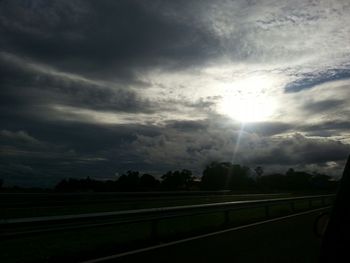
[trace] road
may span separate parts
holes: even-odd
[[[316,216],[321,212],[317,211],[312,213],[291,217],[278,221],[273,221],[229,232],[225,232],[217,235],[213,235],[198,239],[190,240],[172,245],[149,250],[138,253],[128,254],[124,256],[97,262],[168,262],[228,262],[242,263],[249,262],[266,262],[271,263],[275,262],[294,263],[310,263],[317,262],[320,248],[320,240],[313,235],[313,223]]]

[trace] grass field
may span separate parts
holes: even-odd
[[[161,220],[157,227],[158,241],[152,239],[150,222],[146,222],[134,224],[110,226],[37,234],[33,236],[0,240],[0,262],[4,263],[17,262],[76,262],[80,259],[86,259],[97,256],[103,256],[110,253],[120,252],[143,246],[176,239],[219,229],[224,227],[235,226],[262,220],[266,218],[265,208],[254,208],[235,211],[230,211],[229,216],[229,222],[227,222],[224,213],[214,213]],[[106,211],[136,208],[154,207],[215,202],[255,199],[261,199],[286,197],[286,195],[260,196],[244,197],[224,195],[226,196],[208,196],[179,198],[149,199],[142,200],[138,199],[118,201],[114,199],[110,202],[98,203],[81,202],[81,208],[76,201],[69,205],[68,199],[60,203],[62,210],[54,211],[58,207],[46,205],[41,207],[17,207],[12,209],[8,206],[4,217],[16,217],[58,214]],[[269,210],[270,218],[291,213],[293,208],[288,204],[271,206]],[[307,201],[297,201],[294,210],[303,211],[310,207]],[[317,207],[321,206],[321,202],[314,202],[312,206]],[[25,201],[30,203],[29,199]]]

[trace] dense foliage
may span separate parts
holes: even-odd
[[[74,178],[63,179],[54,187],[54,191],[63,192],[112,192],[116,191],[120,192],[125,191],[129,192],[138,191],[175,191],[204,190],[208,191],[215,190],[230,190],[238,192],[263,192],[286,191],[332,191],[336,190],[338,183],[329,176],[324,174],[314,173],[310,173],[302,171],[296,171],[291,168],[284,174],[269,174],[265,175],[263,168],[259,166],[253,169],[243,166],[226,162],[212,162],[203,169],[202,177],[195,177],[190,170],[186,169],[166,172],[159,179],[149,173],[141,174],[137,171],[128,171],[114,180],[103,181],[89,178],[89,177],[80,179]],[[0,190],[5,191],[28,191],[28,189],[16,187],[9,188],[3,186],[3,180],[0,178]],[[42,191],[46,189],[33,188],[32,191]]]
[[[128,171],[120,176],[117,180],[104,181],[94,180],[89,178],[83,179],[64,179],[56,185],[55,190],[67,192],[74,191],[170,191],[193,190],[223,190],[259,192],[284,191],[334,191],[337,187],[338,182],[333,180],[330,176],[316,173],[311,174],[306,172],[290,169],[284,174],[275,174],[263,175],[263,167],[257,167],[254,170],[244,166],[227,162],[213,162],[205,167],[201,178],[196,180],[191,171],[186,169],[179,171],[169,171],[163,175],[158,179],[150,174],[141,174],[136,171]]]

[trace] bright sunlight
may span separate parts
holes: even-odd
[[[271,117],[275,111],[276,107],[276,101],[273,96],[274,95],[268,93],[269,89],[273,84],[273,79],[262,76],[257,76],[238,81],[232,83],[225,93],[222,101],[219,106],[219,111],[224,114],[240,122],[259,122],[264,121]]]

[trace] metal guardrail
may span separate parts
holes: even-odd
[[[217,203],[168,207],[145,209],[130,210],[110,212],[70,215],[38,217],[11,219],[4,219],[0,220],[0,237],[12,237],[24,235],[30,235],[39,233],[86,228],[143,222],[151,222],[152,234],[153,238],[157,238],[159,221],[172,218],[220,212],[223,212],[225,216],[224,225],[230,224],[230,211],[240,210],[250,208],[264,207],[266,219],[270,217],[270,210],[271,206],[283,204],[289,204],[292,212],[296,211],[295,206],[295,202],[300,201],[308,201],[309,210],[313,208],[313,202],[317,200],[321,201],[322,206],[326,206],[327,199],[332,201],[335,195],[315,195],[313,196],[308,196],[289,198],[240,201]]]
[[[122,192],[110,193],[106,192],[88,193],[26,193],[0,193],[0,198],[3,202],[0,202],[0,208],[17,208],[19,209],[29,207],[59,207],[76,206],[89,204],[108,203],[130,203],[148,200],[153,201],[161,200],[164,201],[196,199],[201,200],[199,199],[218,197],[259,197],[281,195],[290,195],[290,193],[260,194],[233,194],[229,191],[194,191],[192,192],[188,191],[185,193],[180,191],[170,192]],[[11,202],[6,202],[6,198],[10,198]],[[18,201],[13,202],[13,198]]]

